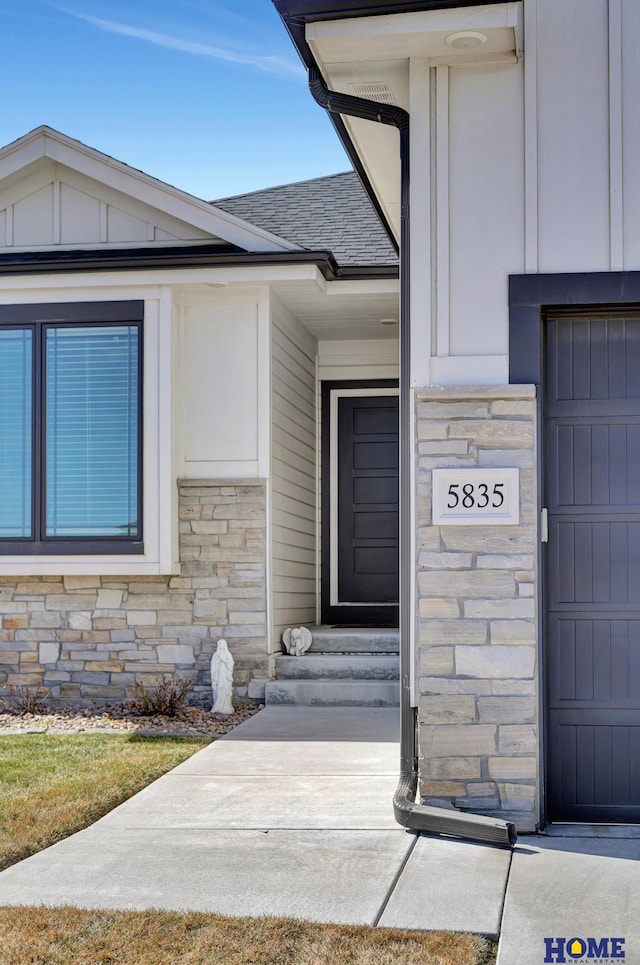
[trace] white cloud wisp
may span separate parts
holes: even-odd
[[[77,12],[65,7],[56,7],[56,9],[89,23],[102,30],[142,40],[155,45],[187,53],[208,57],[227,62],[248,66],[261,71],[300,80],[306,77],[304,68],[280,57],[268,55],[256,55],[199,42],[184,40],[174,36],[142,28],[138,28]]]

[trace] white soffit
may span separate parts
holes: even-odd
[[[399,328],[399,283],[397,279],[326,281],[323,292],[309,283],[279,282],[273,285],[273,290],[315,338],[332,340],[389,339],[397,340]]]
[[[367,176],[375,191],[397,243],[400,237],[400,178],[399,135],[395,128],[356,118],[343,117],[343,120],[351,138],[356,147]]]
[[[518,56],[521,32],[522,2],[510,2],[452,9],[367,17],[312,23],[306,27],[306,37],[329,89],[394,104],[410,111],[409,80],[409,61],[413,58],[425,60],[432,66],[515,62]],[[400,228],[400,168],[397,130],[387,126],[344,116],[343,120],[397,240]],[[478,33],[487,39],[478,46],[460,49],[446,42],[454,35],[469,31]]]
[[[372,62],[376,63],[413,57],[430,59],[436,64],[517,60],[519,27],[522,3],[514,2],[448,9],[317,22],[307,25],[306,38],[319,64],[327,68],[332,64]],[[481,46],[468,49],[460,49],[447,43],[447,37],[462,31],[474,31],[482,33],[487,39]]]
[[[200,230],[214,237],[249,251],[266,252],[301,250],[299,246],[232,215],[206,202],[135,169],[46,126],[42,126],[0,149],[0,192],[4,184],[13,186],[22,170],[26,175],[33,164],[47,158],[105,186]]]

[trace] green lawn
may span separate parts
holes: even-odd
[[[209,743],[209,738],[92,734],[54,735],[38,734],[0,736],[0,870],[60,840],[92,823],[126,799]]]

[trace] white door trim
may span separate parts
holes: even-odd
[[[375,601],[370,601],[366,603],[353,603],[348,600],[338,600],[338,441],[338,399],[345,397],[369,397],[399,396],[399,388],[390,388],[364,387],[360,388],[331,388],[330,393],[330,484],[329,502],[330,522],[330,606],[382,606],[397,607],[397,603],[380,604]]]

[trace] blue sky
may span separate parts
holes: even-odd
[[[5,144],[44,123],[169,183],[206,200],[349,169],[349,162],[326,116],[308,94],[304,70],[270,0],[35,0],[1,0],[2,71],[5,86],[0,109],[0,144]]]

